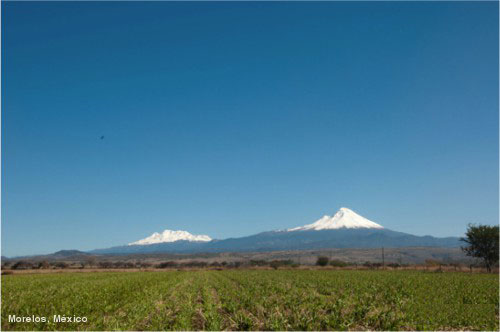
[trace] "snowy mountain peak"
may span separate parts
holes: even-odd
[[[194,235],[186,231],[182,231],[180,230],[176,231],[170,230],[166,230],[161,233],[155,232],[150,236],[135,242],[129,243],[129,245],[146,245],[158,243],[171,242],[182,240],[193,242],[207,242],[213,240],[209,236],[205,235]]]
[[[348,208],[342,207],[337,212],[333,217],[326,215],[321,218],[314,223],[299,227],[288,229],[288,231],[309,230],[324,230],[329,229],[352,228],[371,228],[382,229],[382,226],[363,217]]]

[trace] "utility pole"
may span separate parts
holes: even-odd
[[[384,247],[382,247],[382,264],[384,270],[385,268],[385,258],[384,251]]]

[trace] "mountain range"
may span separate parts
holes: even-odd
[[[154,233],[150,236],[126,245],[89,251],[93,254],[124,254],[147,253],[184,253],[207,252],[228,252],[298,250],[332,248],[371,248],[390,247],[394,248],[407,247],[460,247],[459,238],[455,237],[438,238],[430,236],[417,236],[387,229],[379,224],[365,218],[347,208],[342,208],[332,216],[325,215],[315,222],[304,226],[287,229],[264,232],[249,236],[219,240],[213,239],[207,235],[194,235],[185,231],[178,231],[166,230],[161,233]]]

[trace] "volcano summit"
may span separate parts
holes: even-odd
[[[288,231],[309,230],[318,230],[337,229],[344,228],[349,229],[368,228],[379,229],[383,229],[384,227],[359,215],[353,211],[347,208],[342,207],[333,217],[326,215],[312,224],[305,225],[305,226],[288,229]]]

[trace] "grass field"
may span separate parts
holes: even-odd
[[[2,276],[2,330],[9,330],[111,330],[115,329],[138,330],[321,330],[367,329],[388,330],[448,330],[465,329],[498,330],[499,290],[497,274],[435,273],[416,271],[374,271],[240,270],[208,271],[128,272],[72,273],[52,274],[12,275]],[[9,315],[26,316],[45,316],[49,320],[45,323],[13,323],[8,320]],[[87,323],[53,323],[53,315],[87,316]]]

